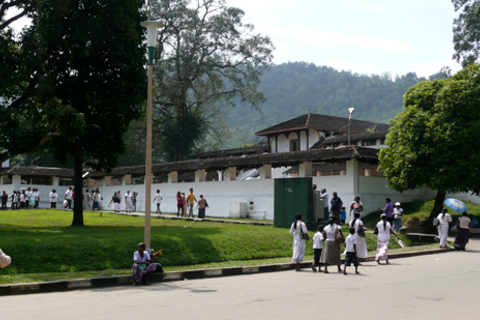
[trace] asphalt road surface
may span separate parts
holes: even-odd
[[[306,269],[300,272],[290,271],[219,278],[173,282],[136,287],[121,287],[54,293],[11,296],[0,297],[0,320],[32,319],[39,320],[72,319],[114,319],[118,320],[147,319],[343,319],[478,319],[480,315],[480,240],[471,240],[465,252],[454,252],[391,260],[391,265],[380,265],[370,262],[359,267],[360,275],[355,275],[353,266],[347,269],[348,276],[336,272],[336,267],[330,267],[330,274],[316,273]]]

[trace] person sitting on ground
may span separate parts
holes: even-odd
[[[0,268],[2,268],[9,267],[11,264],[11,257],[3,253],[3,252],[0,248]]]
[[[150,284],[148,281],[148,274],[156,270],[156,264],[152,262],[151,258],[149,254],[146,250],[146,244],[142,242],[138,244],[138,251],[134,252],[134,256],[133,273],[134,281],[133,285],[144,284]]]

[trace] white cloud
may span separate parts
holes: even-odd
[[[444,66],[449,66],[452,70],[452,74],[454,74],[461,69],[461,65],[451,59],[441,61],[434,61],[426,63],[418,63],[410,64],[410,68],[419,76],[427,77],[440,71]]]
[[[384,7],[376,6],[378,5],[364,4],[358,4],[357,7],[362,9],[366,9],[375,12],[386,12],[391,10],[389,9]]]

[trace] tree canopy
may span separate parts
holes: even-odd
[[[268,37],[253,33],[253,26],[242,22],[244,12],[237,8],[229,7],[224,0],[163,0],[150,3],[150,16],[163,22],[165,27],[160,29],[159,40],[160,45],[156,67],[155,84],[157,94],[154,100],[155,114],[154,125],[160,129],[160,144],[167,161],[184,159],[201,144],[210,141],[221,141],[225,134],[224,125],[225,107],[234,105],[237,100],[256,108],[266,99],[258,89],[260,81],[259,76],[264,68],[271,60],[273,47]],[[215,139],[206,139],[210,134]]]
[[[70,158],[75,161],[75,188],[79,194],[82,189],[82,170],[85,159],[93,169],[109,169],[116,165],[118,156],[124,151],[123,136],[130,122],[142,114],[141,104],[145,98],[146,86],[145,63],[144,31],[140,24],[145,18],[140,11],[144,1],[118,0],[45,0],[36,2],[31,14],[32,25],[23,30],[18,41],[8,35],[12,30],[3,30],[2,38],[10,41],[10,47],[6,57],[10,63],[1,67],[11,69],[11,75],[0,93],[4,100],[0,109],[1,122],[0,127],[1,136],[0,145],[10,157],[15,154],[38,150],[46,150],[53,153],[63,164]],[[83,225],[82,198],[76,196],[73,225]]]
[[[431,217],[440,212],[446,192],[472,192],[480,195],[480,171],[478,165],[480,161],[480,141],[477,136],[480,129],[480,110],[479,106],[480,88],[480,64],[474,64],[462,70],[452,77],[447,79],[421,82],[409,89],[404,96],[404,107],[402,112],[398,114],[392,122],[386,140],[388,148],[380,150],[381,169],[384,173],[390,186],[399,192],[420,187],[426,187],[437,191],[437,197]]]
[[[464,66],[477,62],[480,55],[480,0],[451,0],[454,5],[455,11],[461,11],[458,17],[454,19],[453,30],[453,39],[455,52],[453,57]]]

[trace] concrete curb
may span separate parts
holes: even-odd
[[[118,275],[120,276],[99,277],[52,281],[0,285],[0,296],[9,295],[58,292],[82,289],[91,289],[131,285],[133,281],[132,275]],[[149,278],[150,282],[156,283],[185,280],[190,280],[241,275],[293,270],[296,266],[292,263],[283,263],[279,264],[274,264],[254,266],[219,268],[167,272],[162,274],[151,274]],[[434,254],[443,253],[454,251],[453,249],[436,249],[421,252],[399,253],[389,255],[389,259],[395,259]],[[302,262],[300,268],[310,268],[313,262]],[[370,256],[364,261],[374,261],[374,257]]]

